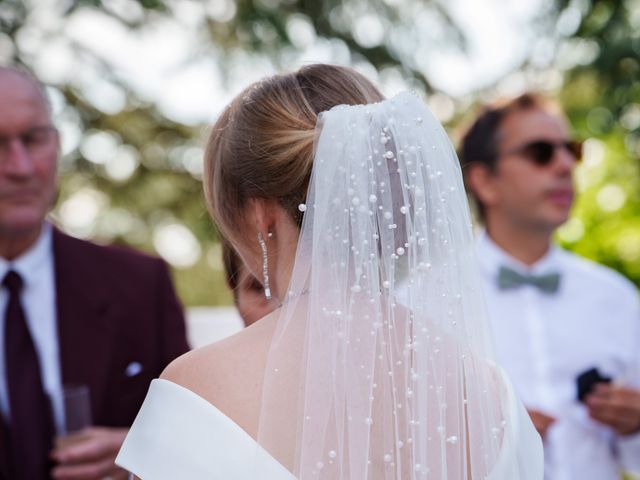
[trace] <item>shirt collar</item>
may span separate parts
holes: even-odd
[[[547,273],[551,270],[560,271],[559,247],[552,245],[542,258],[530,266],[524,264],[507,253],[493,241],[484,229],[479,236],[477,244],[477,250],[481,267],[486,271],[493,274],[502,266],[506,266],[524,274],[538,274]]]
[[[26,286],[34,284],[39,277],[42,269],[46,264],[47,260],[51,258],[52,252],[52,228],[50,224],[45,222],[39,237],[35,243],[25,252],[14,260],[10,261],[0,257],[0,282],[9,270],[14,270],[21,276]]]

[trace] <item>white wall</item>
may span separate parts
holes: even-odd
[[[188,309],[186,313],[187,319],[187,334],[190,345],[194,348],[200,347],[219,340],[238,332],[244,327],[235,307],[193,307]]]

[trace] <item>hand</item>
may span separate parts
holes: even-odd
[[[531,409],[528,409],[527,411],[536,429],[544,441],[546,435],[549,428],[556,420],[555,418],[539,411]]]
[[[80,440],[53,450],[51,457],[57,464],[52,470],[52,477],[57,480],[100,480],[106,478],[114,480],[119,479],[127,480],[128,474],[114,464],[115,458],[128,432],[128,429],[120,428],[92,427],[78,435]]]
[[[640,390],[635,389],[612,384],[598,383],[594,389],[585,399],[590,416],[594,419],[613,428],[619,435],[626,435],[640,432]]]

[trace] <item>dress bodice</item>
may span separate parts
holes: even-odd
[[[152,383],[144,403],[115,462],[144,480],[174,480],[180,478],[195,480],[246,480],[254,478],[253,473],[259,465],[263,480],[295,480],[294,476],[270,455],[245,431],[208,401],[182,386],[163,379],[155,379]]]
[[[296,480],[294,475],[278,462],[238,425],[209,402],[188,389],[167,380],[158,379],[153,381],[146,399],[128,435],[116,460],[117,464],[144,480],[173,480],[177,478],[187,478],[191,480],[254,480],[258,471],[261,480]],[[508,416],[500,454],[488,480],[541,480],[543,475],[542,448],[540,439],[531,422],[525,409],[514,394],[509,381],[504,377],[508,395]]]

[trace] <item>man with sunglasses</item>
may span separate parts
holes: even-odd
[[[43,87],[28,73],[0,65],[0,480],[127,478],[127,473],[115,466],[114,459],[143,401],[151,379],[159,375],[167,364],[188,349],[182,310],[176,297],[166,265],[161,260],[120,248],[100,246],[66,235],[45,220],[57,194],[57,169],[60,145],[58,132],[52,121],[50,107]],[[73,415],[65,406],[64,388],[72,385],[88,387],[93,427],[63,438]],[[54,449],[54,436],[64,440]]]
[[[460,155],[467,184],[486,228],[478,240],[478,249],[499,360],[512,378],[545,445],[545,479],[550,480],[619,480],[622,471],[640,472],[640,307],[636,288],[623,277],[609,269],[584,260],[553,245],[552,236],[556,228],[567,220],[574,199],[573,172],[581,156],[581,145],[571,138],[567,120],[553,104],[534,94],[525,94],[502,105],[486,108],[463,137]]]

